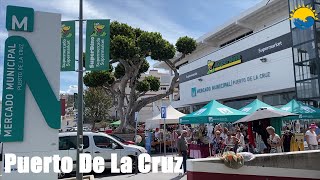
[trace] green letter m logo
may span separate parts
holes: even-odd
[[[1,124],[1,142],[10,142],[23,141],[24,127],[24,121],[25,107],[29,103],[25,104],[26,84],[28,86],[33,96],[49,127],[56,129],[60,128],[61,121],[60,116],[60,103],[57,99],[38,61],[33,52],[32,48],[24,37],[17,36],[11,36],[6,40],[5,45],[3,90]]]
[[[22,7],[12,6],[7,6],[6,25],[7,30],[20,31],[24,31],[31,32],[33,31],[34,23],[34,10],[31,8]]]

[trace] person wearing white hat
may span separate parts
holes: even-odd
[[[308,131],[307,130],[305,137],[306,135],[306,139],[308,146],[309,150],[317,150],[318,148],[318,140],[320,139],[320,135],[317,136],[315,131],[317,127],[316,124],[311,124]]]

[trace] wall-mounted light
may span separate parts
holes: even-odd
[[[264,63],[267,62],[267,58],[261,58],[260,61]]]
[[[201,78],[199,78],[198,81],[202,82],[204,80]]]

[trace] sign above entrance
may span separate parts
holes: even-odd
[[[291,33],[288,33],[268,41],[250,48],[237,53],[222,59],[214,61],[210,59],[214,59],[213,54],[208,55],[209,57],[202,57],[206,59],[206,63],[204,66],[194,69],[179,76],[179,82],[181,83],[185,82],[205,76],[221,70],[226,69],[233,66],[245,63],[252,60],[263,57],[267,55],[281,51],[286,49],[292,47],[292,38]]]
[[[210,74],[215,72],[221,70],[228,68],[241,63],[242,62],[242,58],[241,55],[235,55],[230,58],[221,60],[216,62],[211,60],[208,60],[208,73],[206,74]]]

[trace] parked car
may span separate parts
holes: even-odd
[[[130,141],[124,140],[124,139],[114,134],[108,134],[113,137],[124,144],[129,145],[130,144],[134,145],[136,143],[132,141]]]
[[[119,165],[120,163],[121,157],[127,156],[132,158],[133,162],[133,169],[137,168],[136,167],[136,157],[142,153],[147,153],[146,149],[142,147],[134,145],[126,145],[120,141],[113,137],[107,134],[103,133],[87,132],[83,132],[83,152],[91,154],[92,158],[99,156],[103,157],[105,160],[105,166],[107,169],[111,168],[111,153],[116,153],[118,158],[117,159]],[[59,153],[60,157],[67,156],[71,157],[72,159],[76,160],[77,146],[77,132],[65,132],[63,133],[59,133]],[[65,176],[62,172],[60,175],[59,173],[59,178],[63,178]],[[74,164],[74,172],[76,169],[76,164]]]

